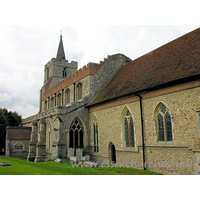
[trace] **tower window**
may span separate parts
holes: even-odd
[[[49,79],[49,69],[47,69],[47,79]]]
[[[67,72],[65,67],[62,73],[62,77],[65,77],[63,78],[67,77]]]

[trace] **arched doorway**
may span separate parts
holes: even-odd
[[[74,156],[76,156],[76,149],[79,148],[83,148],[83,132],[84,134],[83,126],[79,118],[75,118],[72,122],[70,126],[69,135],[69,148],[73,148],[74,150]]]
[[[111,141],[109,144],[109,157],[110,163],[116,163],[116,150],[114,145]]]

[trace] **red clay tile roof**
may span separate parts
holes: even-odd
[[[9,127],[8,126],[6,132],[7,138],[7,139],[16,140],[30,140],[32,128],[30,127],[20,127],[22,128],[13,126]]]
[[[182,79],[200,74],[200,28],[199,28],[155,50],[127,64],[123,66],[104,89],[100,93],[89,105],[93,105],[130,94],[141,92],[146,90],[154,88],[157,86],[165,84]]]

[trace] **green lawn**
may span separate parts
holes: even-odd
[[[63,160],[62,159],[63,163],[57,163],[53,161],[48,161],[39,163],[29,162],[24,159],[20,158],[6,157],[0,157],[0,163],[6,162],[7,163],[11,164],[11,166],[0,166],[0,175],[158,175],[159,173],[149,171],[145,170],[140,170],[132,168],[118,167],[105,167],[93,167],[94,168],[80,167],[82,166],[76,167],[77,166],[72,167],[72,164],[67,160]]]

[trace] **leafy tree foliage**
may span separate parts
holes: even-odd
[[[6,131],[6,127],[9,126],[17,126],[21,124],[22,120],[22,116],[15,111],[14,112],[12,111],[8,111],[5,107],[4,109],[0,108],[0,153],[2,149],[5,149],[5,145]]]

